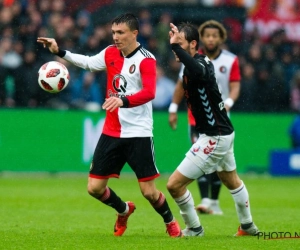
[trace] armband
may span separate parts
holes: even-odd
[[[169,113],[176,113],[178,109],[178,104],[174,103],[171,103],[168,110]]]

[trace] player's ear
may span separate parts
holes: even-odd
[[[138,30],[133,30],[132,32],[137,38],[138,32]]]
[[[190,43],[191,48],[196,49],[197,43],[197,41],[196,40],[192,40]]]

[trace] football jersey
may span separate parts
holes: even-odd
[[[176,54],[182,63],[185,65],[183,73],[183,86],[185,93],[185,97],[187,101],[188,107],[196,121],[195,128],[198,133],[205,134],[210,136],[223,135],[230,135],[234,130],[230,120],[227,115],[223,100],[216,81],[214,66],[207,56],[196,53],[193,58],[177,44],[172,44],[172,49]]]
[[[126,97],[129,102],[128,108],[118,108],[111,112],[106,110],[106,117],[102,133],[114,137],[126,138],[137,137],[152,137],[153,133],[152,100],[155,96],[156,66],[156,61],[154,56],[148,51],[140,45],[130,54],[124,57],[114,44],[106,48],[99,53],[92,57],[72,53],[68,50],[63,58],[73,64],[87,70],[94,71],[107,70],[107,79],[106,98],[113,96],[118,97]]]
[[[238,57],[234,54],[228,51],[223,49],[219,55],[219,56],[212,60],[210,61],[213,63],[215,70],[215,74],[218,85],[219,88],[222,95],[222,99],[225,100],[229,97],[229,93],[230,91],[229,86],[230,82],[236,81],[240,81],[241,77],[240,73]],[[191,113],[189,109],[188,111],[188,116],[189,124],[194,126],[195,122],[194,118]],[[179,78],[182,79],[183,71],[183,64],[182,66],[179,73]],[[203,54],[204,52],[201,48],[198,53]]]

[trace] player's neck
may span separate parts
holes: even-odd
[[[140,43],[136,42],[134,43],[126,48],[125,48],[122,50],[121,51],[122,55],[125,57],[132,53],[136,48],[140,46]]]

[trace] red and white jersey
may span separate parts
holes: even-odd
[[[222,99],[225,100],[229,97],[230,87],[229,88],[230,82],[239,81],[240,81],[241,77],[240,73],[238,57],[234,54],[228,51],[223,49],[219,55],[219,56],[212,60],[210,61],[214,64],[215,74],[219,88],[220,91],[222,96]],[[189,109],[188,112],[189,125],[195,125],[195,121]],[[182,79],[183,73],[183,64],[182,66],[179,73],[179,78]],[[198,53],[202,54],[204,53],[202,49],[200,49]]]
[[[68,51],[63,58],[73,64],[86,70],[95,71],[107,70],[107,85],[106,96],[107,98],[112,96],[121,97],[125,96],[129,102],[128,108],[118,108],[112,112],[107,111],[105,122],[102,133],[109,136],[122,138],[141,137],[152,137],[153,133],[152,100],[155,96],[156,86],[156,61],[154,56],[140,45],[132,53],[125,57],[121,53],[115,45],[111,45],[96,55],[91,57],[72,53]]]

